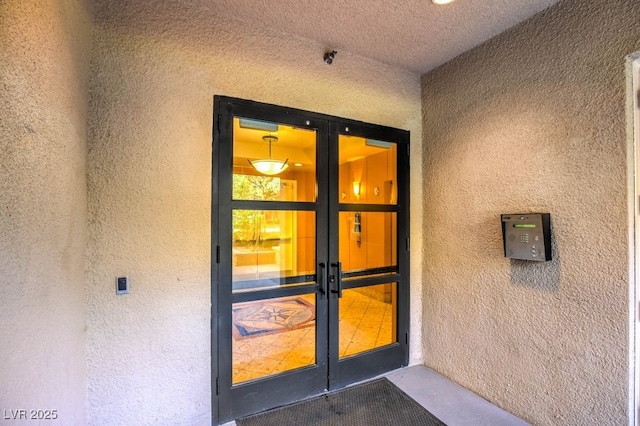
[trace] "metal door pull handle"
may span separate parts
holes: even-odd
[[[320,268],[320,272],[318,275],[318,287],[320,294],[324,296],[325,295],[327,294],[327,262],[323,262],[319,264]]]
[[[337,293],[339,298],[342,298],[342,266],[340,262],[335,263],[331,263],[332,268],[337,268],[336,275],[329,275],[329,281],[332,285],[331,292],[333,293]]]

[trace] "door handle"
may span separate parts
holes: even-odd
[[[328,278],[327,274],[328,274],[327,262],[322,262],[319,264],[320,268],[320,273],[319,273],[317,278],[318,284],[318,288],[321,295],[326,296],[328,292],[327,291],[327,284]]]
[[[337,268],[336,275],[329,275],[329,281],[332,286],[331,291],[333,293],[338,293],[338,298],[342,298],[342,266],[340,261],[336,263],[331,263],[332,268]]]

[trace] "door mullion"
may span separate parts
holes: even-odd
[[[338,145],[339,128],[337,123],[332,121],[329,125],[328,152],[328,159],[329,163],[327,167],[329,174],[329,178],[327,184],[327,212],[329,219],[328,233],[329,265],[336,264],[340,261],[339,256],[339,155]],[[328,323],[330,332],[328,341],[329,345],[328,356],[329,354],[329,361],[328,389],[334,388],[338,378],[339,342],[339,299],[337,293],[328,291],[329,309],[329,316]]]
[[[330,234],[331,219],[328,208],[330,195],[326,190],[331,184],[331,160],[329,152],[330,130],[328,121],[323,121],[323,125],[317,130],[317,174],[316,178],[317,184],[317,203],[318,207],[317,214],[316,239],[316,258],[318,274],[318,281],[323,280],[323,292],[318,291],[317,302],[317,312],[322,318],[317,324],[316,352],[317,356],[317,362],[322,365],[327,373],[330,367],[330,355],[328,351],[330,344],[330,331],[331,325],[329,320],[331,316],[329,300],[330,295],[328,279],[331,247],[329,240],[325,237]],[[325,391],[329,389],[328,373],[324,378],[323,387]],[[324,274],[321,278],[319,274]]]

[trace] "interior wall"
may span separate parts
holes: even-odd
[[[383,267],[393,265],[396,258],[396,215],[391,213],[369,212],[341,212],[339,216],[339,245],[340,259],[344,271],[352,270]],[[343,202],[381,204],[395,203],[396,196],[390,189],[397,180],[395,151],[390,150],[355,160],[342,163],[339,167],[338,191]],[[361,194],[354,195],[354,181],[359,183]],[[356,214],[360,215],[360,223],[359,232],[356,232]]]
[[[16,424],[31,423],[46,416],[62,424],[84,424],[86,417],[86,387],[84,283],[84,258],[86,242],[86,133],[91,26],[91,14],[85,0],[3,0],[0,4],[0,285],[2,291],[2,307],[0,311],[0,403],[4,420]]]
[[[412,136],[412,184],[420,188],[421,137],[419,76],[340,51],[331,67],[321,60],[326,46],[234,22],[222,22],[206,7],[177,1],[117,2],[102,0],[96,2],[90,109],[89,174],[89,231],[87,301],[89,393],[88,397],[89,424],[209,424],[211,416],[210,319],[211,288],[210,263],[211,200],[213,95],[219,94],[255,100],[406,129]],[[412,363],[421,360],[420,313],[420,237],[412,240]],[[128,274],[132,286],[129,296],[115,296],[114,278]],[[414,201],[412,236],[420,229],[420,199]]]
[[[634,0],[583,1],[566,0],[422,77],[424,159],[424,286],[424,355],[427,365],[532,424],[627,424],[627,303],[628,285],[625,108],[625,56],[640,48],[640,3]],[[500,213],[551,212],[553,260],[545,263],[509,260],[503,254]]]

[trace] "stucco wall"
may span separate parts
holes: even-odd
[[[3,0],[0,5],[0,286],[2,290],[0,316],[0,409],[4,418],[12,418],[22,410],[31,419],[31,410],[55,410],[59,424],[83,424],[85,420],[86,392],[84,281],[84,259],[86,240],[86,131],[91,30],[91,15],[83,0],[40,1],[36,0]],[[23,423],[34,424],[32,419]]]
[[[412,131],[412,184],[420,188],[421,137],[419,76],[341,52],[330,67],[322,61],[325,46],[237,23],[220,21],[204,6],[198,7],[182,2],[151,1],[123,4],[106,0],[97,2],[91,81],[89,167],[89,230],[87,306],[89,375],[88,404],[89,424],[209,424],[211,415],[210,320],[210,229],[211,182],[212,98],[217,93],[388,125]],[[413,239],[412,363],[420,360],[420,250],[421,238]],[[114,277],[129,274],[132,292],[126,296],[115,296]],[[413,203],[414,236],[420,228],[420,198]]]
[[[627,412],[627,295],[628,291],[625,108],[625,56],[640,48],[640,2],[633,0],[567,0],[422,77],[424,186],[424,357],[427,365],[526,420],[539,425],[625,424]],[[514,261],[503,258],[500,213],[551,212],[553,261],[545,263]]]

